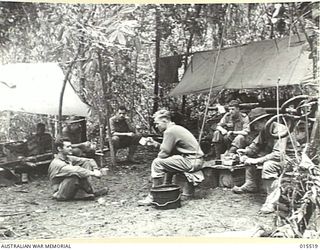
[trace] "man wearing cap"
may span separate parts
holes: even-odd
[[[256,192],[258,187],[257,185],[256,170],[256,165],[262,165],[262,180],[268,196],[260,211],[263,213],[270,213],[274,211],[274,204],[275,202],[270,195],[277,187],[277,181],[278,177],[290,159],[285,154],[287,147],[288,136],[287,135],[287,128],[283,125],[276,122],[273,122],[270,127],[273,134],[277,134],[281,135],[280,138],[273,138],[266,130],[266,126],[269,116],[263,108],[254,108],[249,114],[251,122],[250,124],[255,131],[260,131],[257,137],[253,140],[251,144],[244,149],[236,150],[241,155],[240,160],[242,162],[246,165],[246,170],[245,174],[246,180],[244,184],[240,187],[236,186],[232,189],[233,192],[238,194],[250,192]]]
[[[203,153],[198,142],[191,132],[185,128],[172,122],[171,119],[170,112],[166,110],[159,110],[154,115],[154,124],[159,131],[163,133],[163,140],[161,144],[151,139],[149,141],[146,145],[151,145],[160,149],[157,158],[152,161],[151,168],[152,187],[153,187],[163,184],[171,184],[173,174],[178,173],[184,173],[188,181],[189,189],[203,180],[202,166],[203,162]],[[144,200],[137,201],[139,205],[150,205],[154,199],[150,193]],[[161,179],[165,177],[165,180]]]
[[[128,153],[127,160],[128,162],[137,163],[134,159],[133,157],[139,143],[140,138],[141,140],[141,135],[137,134],[135,129],[132,125],[129,119],[126,115],[127,111],[126,107],[122,106],[120,106],[117,112],[117,114],[110,118],[110,128],[112,136],[112,142],[115,148],[115,150],[122,148],[129,147],[129,151]]]
[[[243,148],[247,145],[246,137],[250,131],[249,123],[249,119],[247,114],[240,112],[239,105],[239,101],[235,100],[232,100],[229,105],[229,111],[223,116],[218,124],[217,123],[216,131],[214,131],[212,142],[215,150],[216,159],[220,159],[220,155],[224,153],[227,149],[230,154],[236,153],[236,150]]]

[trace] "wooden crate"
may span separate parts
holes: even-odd
[[[205,178],[200,185],[201,187],[208,188],[215,188],[219,186],[219,175],[218,170],[217,170],[213,168],[206,168],[202,169]]]
[[[236,185],[237,186],[238,186],[242,185],[245,181],[245,169],[243,165],[231,166],[234,164],[229,164],[225,165],[221,160],[212,160],[204,163],[205,170],[206,169],[211,169],[212,176],[208,179],[214,179],[216,182],[216,186],[223,187],[231,188]]]
[[[241,168],[239,169],[219,169],[219,185],[220,187],[224,187],[231,188],[235,186],[240,186],[244,184],[245,182],[245,168]]]

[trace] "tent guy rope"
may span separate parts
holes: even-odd
[[[213,71],[211,79],[210,90],[208,96],[205,110],[201,128],[199,135],[198,142],[199,140],[199,146],[200,144],[204,128],[206,121],[208,110],[212,93],[213,88],[213,84],[217,69],[219,59],[221,50],[222,48],[223,36],[224,36],[227,19],[227,15],[225,15],[225,18],[223,27],[220,39],[218,52],[217,55],[214,67],[214,71]],[[229,3],[227,6],[226,13],[227,13],[230,7]],[[222,89],[219,93],[221,93]],[[213,55],[214,57],[214,54]]]

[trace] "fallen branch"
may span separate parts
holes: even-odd
[[[7,217],[19,215],[26,214],[30,214],[30,212],[19,212],[19,213],[5,214],[0,214],[0,217]]]

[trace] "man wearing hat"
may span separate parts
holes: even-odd
[[[243,148],[247,145],[246,141],[246,137],[250,131],[249,123],[249,119],[247,114],[240,112],[239,105],[239,101],[235,100],[232,100],[229,105],[229,111],[225,114],[217,125],[216,130],[213,135],[212,143],[215,151],[216,159],[220,159],[220,155],[224,153],[227,149],[230,154],[236,153],[236,150]]]
[[[171,184],[173,174],[178,173],[184,173],[188,181],[189,190],[204,179],[203,174],[201,170],[203,162],[203,157],[204,153],[201,149],[199,144],[193,134],[185,128],[172,122],[171,119],[170,112],[166,110],[159,110],[154,115],[154,124],[159,131],[163,133],[163,140],[161,144],[152,139],[146,144],[159,148],[160,150],[156,159],[154,159],[151,165],[151,170],[152,186],[154,187],[163,184]],[[137,201],[139,205],[150,205],[154,199],[150,193],[144,200]],[[163,180],[164,176],[166,180]]]
[[[274,211],[274,204],[276,201],[272,200],[270,195],[277,187],[277,180],[283,169],[289,159],[285,154],[287,147],[288,136],[278,139],[273,138],[266,130],[266,124],[269,118],[269,116],[263,108],[254,108],[249,114],[250,120],[251,120],[250,124],[255,131],[260,131],[257,137],[253,140],[251,144],[244,149],[236,150],[241,155],[240,160],[242,162],[246,165],[246,171],[245,175],[246,179],[245,183],[241,187],[235,186],[232,190],[233,192],[239,194],[250,192],[256,192],[258,187],[257,185],[256,170],[256,165],[262,165],[262,180],[268,196],[260,211],[263,213],[270,213]],[[276,122],[271,123],[271,129],[273,134],[280,134],[282,135],[287,133],[287,127]]]

